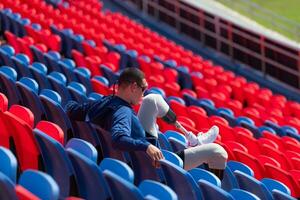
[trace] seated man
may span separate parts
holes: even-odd
[[[157,139],[156,118],[160,117],[167,122],[175,125],[179,128],[181,128],[180,124],[176,121],[176,116],[161,96],[152,94],[148,95],[143,99],[143,95],[148,86],[145,78],[143,72],[136,68],[126,68],[121,74],[118,81],[118,88],[116,94],[104,97],[98,101],[94,101],[81,104],[71,101],[66,106],[66,111],[69,117],[74,120],[85,120],[98,125],[111,133],[114,148],[123,151],[143,151],[147,153],[153,161],[157,164],[159,160],[164,158],[161,151],[157,146]],[[184,163],[184,169],[189,170],[202,164],[207,163],[210,171],[216,174],[221,179],[222,179],[227,159],[227,153],[220,145],[213,143],[209,143],[209,141],[202,138],[204,142],[199,145],[194,144],[190,147],[182,151],[177,153],[182,159]],[[140,103],[142,100],[142,104],[138,116],[133,111],[132,106]],[[213,127],[214,136],[212,138],[216,136],[218,132]],[[151,140],[147,141],[147,136],[151,136]],[[188,134],[190,138],[192,133]],[[197,144],[199,140],[197,138]]]

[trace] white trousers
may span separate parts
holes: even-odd
[[[184,169],[189,170],[198,166],[204,163],[208,164],[209,168],[216,169],[225,169],[228,156],[227,153],[223,147],[219,145],[214,143],[209,143],[211,144],[207,144],[199,145],[194,147],[190,147],[184,150],[183,154],[184,156],[183,161],[184,159]],[[157,128],[156,119],[162,117],[167,113],[169,109],[169,105],[165,101],[161,95],[155,94],[150,94],[144,97],[140,108],[138,113],[138,117],[145,131],[153,136],[157,138],[158,136],[158,132]]]

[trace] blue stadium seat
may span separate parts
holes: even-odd
[[[144,180],[147,179],[149,179],[157,181],[161,181],[160,178],[161,180],[158,170],[153,166],[152,162],[152,159],[145,153],[147,152],[137,151],[131,151],[133,152],[129,152],[131,161],[132,168],[134,172],[135,176],[135,183],[136,185],[140,183]]]
[[[230,192],[230,193],[234,198],[235,199],[250,200],[260,200],[260,198],[255,195],[254,194],[247,191],[235,188],[236,189],[232,189]]]
[[[275,189],[275,190],[272,191],[272,193],[274,200],[295,200],[297,199],[285,193]]]
[[[137,200],[142,200],[144,199],[142,194],[140,190],[133,184],[123,179],[123,178],[108,170],[107,170],[103,172],[103,175],[106,181],[109,186],[110,194],[113,200],[114,199],[125,199],[126,196],[126,199]]]
[[[210,172],[204,169],[197,168],[193,168],[195,169],[192,169],[188,171],[192,176],[196,182],[199,182],[200,180],[204,180],[218,187],[221,187],[221,182],[219,178],[217,176]]]
[[[101,143],[102,150],[103,156],[104,158],[108,157],[117,159],[127,163],[127,160],[123,152],[115,149],[114,147],[113,149],[112,143],[111,134],[107,131],[101,128],[101,127],[94,124],[91,124],[92,126],[96,131],[98,137]]]
[[[49,70],[47,71],[51,72],[53,71],[62,72],[61,68],[59,67],[58,62],[60,59],[61,58],[59,53],[54,51],[50,51],[48,52],[44,54],[43,53],[43,58],[44,62],[42,63],[46,64]]]
[[[287,186],[280,182],[276,180],[269,178],[264,178],[260,180],[267,188],[272,194],[273,189],[274,191],[275,189],[280,191],[289,195],[291,195],[291,191],[290,190]]]
[[[181,158],[176,154],[170,151],[165,150],[161,150],[165,159],[174,164],[178,166],[179,167],[183,168],[183,162]]]
[[[51,72],[47,77],[53,89],[60,95],[62,100],[61,103],[62,106],[65,106],[69,100],[70,101],[72,99],[70,94],[67,88],[67,80],[65,76],[61,73],[57,72]]]
[[[101,162],[99,166],[99,167],[102,171],[109,170],[117,175],[118,175],[127,181],[131,183],[134,183],[134,173],[130,167],[125,163],[121,161],[115,159],[109,158],[104,158]]]
[[[228,165],[227,165],[224,171],[224,174],[221,185],[222,185],[221,187],[225,190],[229,192],[230,191],[234,188],[238,188],[239,187],[236,179],[234,175],[232,170],[230,169]]]
[[[6,95],[9,100],[9,107],[14,104],[21,104],[21,100],[20,95],[15,84],[15,83],[17,80],[17,75],[16,71],[12,68],[7,66],[2,66],[0,69],[0,88],[2,93]]]
[[[200,99],[199,100],[199,106],[200,106],[205,109],[205,112],[206,110],[208,116],[215,115],[217,115],[218,114],[214,104],[212,100],[204,98]]]
[[[165,135],[160,132],[158,134],[158,139],[160,148],[165,150],[172,151],[173,151],[173,150],[169,141]]]
[[[0,60],[2,65],[4,65],[12,67],[14,66],[14,64],[10,57],[13,56],[14,52],[14,50],[13,47],[9,46],[7,48],[3,48],[3,46],[1,46],[0,49]],[[12,49],[13,51],[12,50],[13,54],[11,56],[10,52],[11,53],[9,49]]]
[[[12,60],[14,64],[14,69],[17,71],[18,77],[19,80],[22,77],[32,77],[31,73],[29,69],[29,62],[30,62],[28,57],[24,54],[18,54],[15,56],[11,57],[11,61]]]
[[[45,173],[39,171],[29,170],[25,170],[21,175],[19,180],[19,184],[32,193],[38,197],[44,200],[58,200],[59,196],[59,188],[57,184],[53,179],[52,177]]]
[[[73,138],[69,140],[65,147],[68,148],[70,148],[85,156],[92,161],[96,163],[97,163],[98,153],[94,146],[88,142],[81,139],[75,138]]]
[[[178,73],[178,84],[182,87],[180,88],[185,88],[192,89],[193,85],[192,79],[191,78],[190,73],[187,67],[183,66],[178,66],[178,68],[176,68]]]
[[[60,197],[68,197],[70,193],[72,195],[76,194],[76,184],[74,178],[74,171],[71,163],[67,155],[63,146],[56,140],[35,128],[33,132],[37,142],[42,155],[43,160],[46,172],[53,177],[55,181],[56,181],[60,188]]]
[[[78,81],[79,82],[84,85],[87,91],[86,93],[89,94],[93,91],[92,86],[90,80],[91,76],[91,72],[86,68],[82,67],[78,67],[74,69],[74,74],[76,78]]]
[[[65,58],[63,59],[59,61],[58,60],[58,65],[60,68],[62,72],[66,77],[68,81],[69,82],[73,81],[77,81],[77,80],[73,71],[74,71],[75,67],[75,63],[74,61],[70,59]]]
[[[201,190],[202,191],[203,199],[207,199],[207,200],[211,199],[226,200],[234,200],[234,199],[231,194],[227,192],[219,187],[205,180],[200,180],[198,183]]]
[[[201,198],[202,196],[201,191],[196,182],[193,178],[188,172],[181,168],[165,160],[161,160],[160,162],[164,175],[166,182],[166,183],[170,188],[174,190],[178,197],[178,199],[186,200],[190,200],[203,199]]]
[[[13,183],[16,183],[17,167],[17,162],[16,158],[13,153],[9,150],[3,147],[0,147],[0,157],[1,163],[0,168],[0,172],[7,176]]]
[[[94,162],[77,152],[71,149],[66,150],[74,168],[75,172],[75,177],[78,184],[79,196],[80,197],[85,199],[96,200],[104,200],[110,197],[108,186],[105,181],[100,169],[95,162]]]
[[[95,92],[91,92],[90,94],[89,92],[88,99],[91,100],[98,100],[102,99],[103,95]]]
[[[155,181],[147,180],[143,180],[145,181],[142,181],[138,188],[139,188],[145,199],[147,199],[147,196],[151,196],[157,199],[170,200],[177,200],[178,198],[176,194],[172,189],[165,185]]]
[[[168,139],[172,137],[178,140],[184,144],[186,145],[187,144],[187,140],[184,135],[181,134],[175,131],[169,130],[170,131],[166,131],[164,134]]]
[[[176,139],[172,137],[171,136],[168,140],[173,150],[173,152],[177,152],[182,151],[187,148],[187,145]]]
[[[71,82],[67,87],[67,89],[71,97],[71,99],[80,103],[83,103],[87,101],[86,90],[86,88],[81,84],[77,82]]]
[[[51,90],[45,89],[41,91],[39,96],[46,112],[47,121],[48,120],[55,123],[61,127],[64,133],[65,142],[66,141],[67,141],[74,136],[73,132],[74,132],[70,121],[64,110],[61,106],[60,101],[59,103],[60,96],[55,92]]]
[[[98,153],[97,162],[98,164],[103,158],[103,156],[101,142],[95,129],[90,123],[84,121],[80,121],[72,120],[70,119],[73,129],[77,131],[74,132],[74,137],[82,139],[92,144],[96,149]]]
[[[233,172],[237,170],[242,172],[248,175],[253,176],[254,176],[254,173],[252,169],[246,165],[240,162],[234,161],[230,161],[226,163],[228,164],[227,165],[229,169]]]
[[[38,95],[39,89],[38,85],[36,81],[32,79],[27,77],[24,77],[17,81],[16,84],[17,87],[22,100],[22,105],[27,107],[28,108],[32,111],[34,115],[35,123],[36,125],[39,121],[47,119],[46,118],[46,116],[44,108],[40,100]]]
[[[52,67],[51,65],[47,65],[49,64],[45,61],[43,53],[40,49],[33,45],[32,46],[31,44],[30,49],[33,54],[34,59],[37,63],[38,62],[42,63],[50,67]],[[51,71],[50,69],[49,71]]]
[[[15,191],[15,185],[10,178],[1,172],[0,173],[0,199],[11,200],[17,200],[18,198]]]
[[[51,87],[50,83],[47,78],[47,68],[43,63],[37,62],[35,62],[30,65],[29,64],[29,69],[34,79],[38,84],[41,89],[52,89],[52,85]]]
[[[240,188],[244,190],[248,191],[258,196],[260,199],[265,200],[271,200],[273,199],[272,195],[265,185],[264,184],[253,177],[246,174],[240,171],[235,171],[234,173],[238,182]]]
[[[116,83],[117,79],[118,79],[119,75],[118,73],[114,73],[111,69],[104,65],[100,65],[100,68],[105,78],[107,78],[107,79],[109,82],[109,86],[114,85],[112,84]]]

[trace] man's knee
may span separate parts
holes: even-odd
[[[220,158],[218,159],[222,159],[226,161],[228,159],[228,155],[225,149],[220,145],[215,143],[211,143],[213,150],[214,156]]]

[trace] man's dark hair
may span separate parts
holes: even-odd
[[[124,69],[120,75],[119,79],[118,80],[118,84],[119,86],[126,85],[130,84],[135,82],[140,86],[144,83],[142,82],[145,77],[144,73],[140,70],[137,68],[131,67],[129,68]]]

